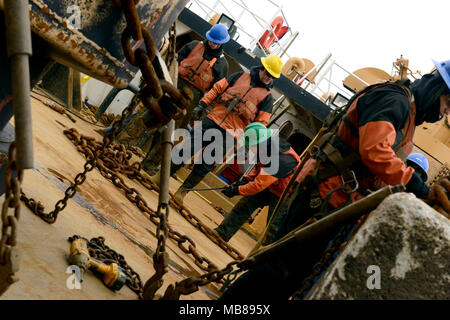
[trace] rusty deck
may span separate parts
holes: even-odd
[[[69,250],[68,237],[78,234],[87,238],[103,236],[107,245],[125,256],[128,263],[140,276],[144,283],[154,273],[152,256],[157,244],[156,235],[156,226],[110,182],[94,169],[73,199],[69,200],[67,208],[60,214],[55,224],[49,225],[36,216],[22,204],[22,212],[19,224],[18,248],[22,251],[22,261],[17,275],[20,280],[9,288],[1,299],[137,299],[137,295],[125,286],[119,291],[115,293],[107,288],[91,272],[87,272],[81,290],[69,289],[66,284],[69,275],[65,273],[68,266],[67,257]],[[50,109],[32,98],[34,149],[35,147],[35,169],[25,171],[23,189],[26,195],[41,201],[48,211],[53,208],[56,201],[62,198],[65,190],[78,172],[82,171],[85,160],[72,143],[63,133],[64,129],[74,127],[82,134],[101,139],[100,135],[94,131],[97,127],[79,119],[74,124],[65,116]],[[232,259],[227,253],[215,244],[174,210],[170,210],[169,223],[175,230],[192,238],[199,253],[207,257],[220,268],[225,267]],[[197,267],[192,257],[185,254],[173,240],[167,240],[167,247],[170,260],[168,273],[164,277],[164,284],[158,293],[162,294],[167,286],[183,279],[188,276],[199,275],[206,272]],[[193,192],[186,197],[185,206],[209,228],[215,228],[222,220],[222,215],[215,210]],[[242,254],[246,255],[256,242],[243,231],[239,231],[229,243]],[[139,190],[152,208],[157,209],[158,194],[145,188],[138,183],[124,177],[127,184]],[[212,299],[207,291],[218,293],[218,286],[208,286],[207,290],[202,290],[180,299]],[[171,178],[169,191],[174,192],[180,183]]]

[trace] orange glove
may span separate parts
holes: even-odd
[[[431,188],[426,202],[436,210],[448,218],[450,218],[450,202],[449,198],[450,192],[450,175],[442,178],[435,183]]]

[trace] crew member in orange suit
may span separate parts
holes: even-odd
[[[230,197],[238,195],[243,196],[228,214],[219,226],[214,229],[224,241],[228,241],[233,236],[256,209],[269,206],[267,221],[269,220],[276,205],[291,177],[300,162],[300,158],[287,141],[278,136],[272,136],[272,130],[259,123],[253,123],[246,127],[246,135],[251,130],[259,131],[259,135],[252,135],[258,139],[248,139],[244,142],[253,149],[261,158],[261,154],[268,158],[267,161],[257,161],[254,168],[248,175],[244,175],[243,180],[238,184],[233,184],[221,192]],[[287,208],[283,207],[273,220],[266,236],[265,243],[271,243],[276,232],[278,224]],[[276,169],[271,169],[274,160],[277,162]],[[263,152],[257,152],[263,149]]]
[[[318,153],[306,162],[299,175],[299,183],[292,193],[286,218],[279,229],[278,238],[288,233],[312,217],[319,219],[365,195],[370,190],[375,190],[385,185],[405,185],[407,191],[426,201],[430,206],[438,204],[449,214],[448,195],[450,191],[450,176],[444,177],[429,189],[414,168],[406,166],[404,159],[412,149],[412,140],[415,127],[425,122],[432,123],[438,121],[450,113],[450,60],[441,63],[435,62],[437,69],[412,83],[395,84],[391,83],[373,85],[355,95],[336,132]],[[262,263],[257,265],[237,279],[221,297],[221,301],[245,299],[250,296],[255,299],[287,299],[302,287],[303,280],[312,273],[314,264],[319,261],[330,242],[339,232],[326,234],[302,247],[301,252],[297,251],[295,246]]]
[[[227,29],[224,24],[214,24],[205,35],[206,39],[202,41],[193,40],[185,45],[177,52],[178,58],[178,79],[177,86],[179,90],[183,92],[189,103],[186,110],[186,115],[175,122],[176,128],[186,128],[190,124],[192,116],[192,110],[198,105],[199,101],[207,91],[211,89],[214,84],[228,75],[228,63],[224,55],[224,46],[230,39]],[[160,175],[157,174],[162,155],[162,146],[158,132],[155,142],[147,153],[142,163],[143,169],[150,175],[155,183],[159,183]],[[128,136],[132,135],[133,130],[136,131],[136,125],[130,124],[129,128],[130,132]],[[145,123],[140,127],[145,129]]]
[[[247,125],[253,122],[258,122],[267,125],[271,115],[273,106],[273,98],[270,90],[273,86],[273,80],[280,77],[282,66],[282,60],[277,56],[273,55],[266,58],[261,58],[261,66],[253,67],[249,72],[239,72],[234,74],[215,83],[211,90],[208,91],[200,101],[198,106],[193,109],[193,120],[200,119],[207,106],[215,103],[211,110],[201,123],[202,129],[202,137],[206,130],[213,129],[217,129],[222,133],[223,141],[226,141],[226,135],[230,135],[236,139],[239,135],[243,133]],[[213,167],[214,163],[208,164],[204,162],[200,164],[195,164],[193,169],[182,185],[177,191],[174,196],[177,203],[182,204],[184,198],[188,192],[187,189],[195,187]],[[190,141],[191,147],[191,155],[196,154],[200,150],[195,148],[196,146],[204,148],[213,142],[203,139],[201,143],[194,144],[194,136],[192,132]],[[176,164],[172,163],[171,170],[171,175],[175,173],[184,163]],[[234,107],[230,110],[230,105]],[[228,107],[230,112],[226,112]]]
[[[228,63],[223,53],[224,44],[228,42],[230,37],[224,24],[216,24],[206,33],[204,41],[193,41],[185,45],[177,52],[179,65],[178,72],[179,77],[178,82],[178,88],[186,93],[187,96],[192,97],[187,114],[177,127],[185,128],[190,121],[192,110],[207,91],[211,89],[214,84],[228,75]]]

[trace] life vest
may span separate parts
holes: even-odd
[[[259,111],[257,105],[263,101],[271,92],[265,88],[259,87],[251,87],[251,74],[244,72],[236,81],[233,86],[225,90],[217,99],[216,105],[213,108],[209,114],[208,117],[218,124],[225,120],[221,126],[224,129],[240,129],[244,130],[246,126],[254,121]],[[227,108],[234,98],[239,99],[239,101],[231,112],[227,116]]]
[[[392,83],[385,83],[374,87],[374,89],[389,85],[395,85],[400,87],[408,97],[411,105],[409,117],[408,121],[402,130],[397,133],[396,141],[392,147],[397,156],[405,162],[406,160],[406,156],[413,150],[413,143],[412,139],[414,134],[415,128],[416,106],[411,92],[406,87]],[[359,141],[357,125],[358,121],[357,107],[358,100],[368,93],[366,91],[355,99],[344,116],[337,133],[340,139],[354,149],[358,151]]]
[[[297,153],[294,151],[292,147],[290,147],[290,149],[284,152],[281,154],[293,156],[292,157],[297,161],[297,165],[289,172],[283,177],[279,179],[268,187],[269,191],[278,196],[280,198],[283,192],[290,180],[292,175],[300,164],[301,160]],[[292,191],[292,187],[291,189],[288,194]]]
[[[213,72],[213,67],[218,58],[214,58],[210,61],[205,60],[203,56],[205,49],[203,42],[199,42],[184,60],[181,61],[179,65],[179,77],[192,84],[192,85],[203,93],[204,93],[210,88],[214,81]]]

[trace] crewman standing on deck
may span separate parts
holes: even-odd
[[[178,56],[178,80],[177,87],[189,100],[189,105],[186,110],[186,116],[176,122],[176,128],[185,128],[191,122],[192,110],[203,96],[215,83],[228,75],[228,63],[223,52],[223,47],[230,39],[226,26],[222,24],[214,24],[205,35],[206,39],[202,41],[195,40],[190,42],[185,45],[177,52]],[[135,144],[145,128],[145,117],[140,117],[126,126],[117,139],[118,143],[125,142],[132,145]],[[148,174],[152,174],[150,167],[157,167],[159,164],[160,145],[159,143],[153,147],[152,152],[147,154],[143,162],[143,168],[149,170]]]
[[[260,58],[261,65],[251,68],[250,72],[241,71],[219,81],[205,95],[193,111],[194,120],[200,119],[206,108],[214,102],[214,106],[201,123],[202,138],[206,131],[212,129],[218,130],[221,134],[225,143],[228,135],[235,139],[244,132],[246,126],[253,122],[259,122],[267,126],[273,107],[273,98],[270,90],[273,86],[273,80],[280,77],[282,66],[281,58],[275,55]],[[203,162],[195,165],[192,171],[174,195],[177,202],[182,205],[184,198],[189,191],[187,189],[194,188],[216,164]],[[200,143],[194,143],[194,135],[192,131],[190,139],[190,145],[191,155],[195,155],[199,151],[213,142],[203,139]],[[171,175],[184,165],[184,163],[172,164],[171,169]],[[229,150],[225,150],[224,155]]]
[[[223,45],[229,41],[230,37],[226,28],[223,24],[215,24],[206,34],[206,40],[202,41],[193,41],[184,46],[178,52],[179,72],[178,88],[184,91],[190,99],[190,104],[186,115],[178,127],[185,128],[191,119],[193,108],[198,105],[199,101],[207,91],[211,89],[216,82],[224,78],[228,75],[228,63],[223,54]]]
[[[246,127],[245,134],[248,139],[245,139],[245,145],[252,149],[253,153],[258,155],[258,160],[253,169],[248,175],[244,175],[242,180],[237,183],[233,183],[226,189],[222,191],[226,196],[231,197],[238,195],[243,196],[233,208],[231,212],[227,214],[222,222],[215,230],[223,240],[228,241],[248,219],[256,209],[269,206],[267,221],[271,218],[272,213],[276,205],[292,175],[300,163],[300,158],[287,141],[278,136],[274,136],[271,129],[265,127],[263,124],[257,122],[251,124]],[[272,242],[280,219],[286,211],[287,207],[283,207],[272,223],[269,229],[269,234],[266,238],[266,243]],[[277,162],[277,170],[271,170],[273,162]]]

